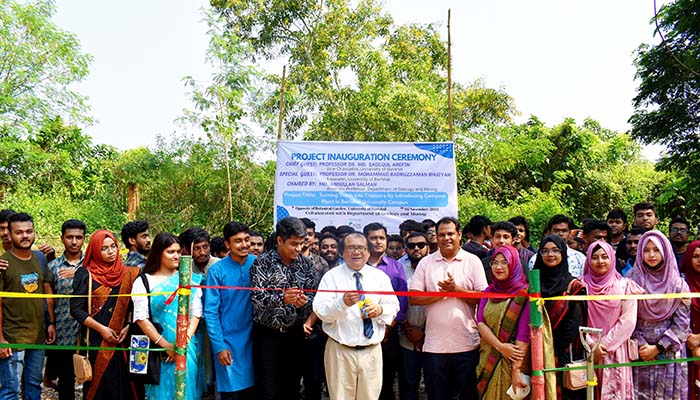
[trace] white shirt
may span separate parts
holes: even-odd
[[[424,328],[426,320],[424,306],[411,305],[409,304],[406,311],[406,320],[410,325]],[[399,331],[399,342],[402,347],[408,350],[418,351],[413,344],[408,338],[402,328]],[[408,262],[403,264],[404,271],[407,279],[408,287],[411,287],[414,273],[415,272],[409,260]]]
[[[148,308],[149,302],[147,296],[133,296],[132,301],[134,305],[133,316],[133,322],[149,319],[149,312]],[[196,290],[191,298],[190,307],[190,316],[193,317],[201,318],[203,309],[202,302],[202,290]],[[145,277],[148,279],[149,287],[153,288],[168,278],[167,276],[145,274]],[[134,282],[132,288],[132,294],[143,294],[147,293],[145,287],[141,278],[139,277]]]
[[[318,287],[319,291],[316,295],[313,302],[313,310],[321,320],[324,332],[335,341],[347,346],[362,346],[381,343],[385,334],[385,326],[391,324],[399,310],[399,303],[396,295],[382,295],[368,294],[364,296],[373,302],[381,305],[383,310],[381,315],[372,319],[373,329],[373,334],[371,338],[365,337],[359,304],[347,306],[343,299],[344,292],[322,292],[322,290],[335,290],[352,291],[357,290],[354,274],[356,272],[343,263],[324,274]],[[368,291],[381,291],[394,292],[390,279],[384,272],[366,264],[360,271],[363,290]]]

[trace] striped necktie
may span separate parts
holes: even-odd
[[[370,318],[364,318],[363,321],[363,326],[364,334],[367,338],[371,338],[373,334],[373,326],[372,322]],[[356,281],[356,287],[358,291],[362,291],[363,287],[360,279],[362,275],[358,272],[355,272],[353,275]],[[365,295],[361,294],[359,299],[364,300],[365,299]]]

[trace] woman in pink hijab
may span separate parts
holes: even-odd
[[[601,345],[595,352],[596,364],[603,364],[626,363],[630,361],[630,355],[628,349],[628,341],[634,331],[637,319],[637,300],[595,300],[588,302],[588,326],[602,329]],[[591,244],[588,249],[582,280],[589,295],[606,295],[639,294],[644,292],[636,283],[621,276],[615,267],[615,251],[607,242],[599,240]],[[634,400],[634,390],[632,368],[628,367],[597,369],[599,384],[596,388],[597,392],[596,398],[607,399]],[[593,343],[596,338],[590,337],[588,342]]]
[[[640,360],[647,361],[662,359],[677,359],[686,357],[686,343],[690,330],[690,299],[651,299],[638,301],[638,312],[637,325],[632,337],[639,346]],[[635,264],[628,277],[642,287],[646,293],[657,294],[688,293],[689,289],[687,284],[680,276],[673,248],[665,235],[653,229],[641,236],[637,251]],[[655,399],[661,400],[686,399],[688,395],[687,372],[687,363],[671,363],[662,365],[641,366],[634,368],[633,372],[636,391],[638,400]]]

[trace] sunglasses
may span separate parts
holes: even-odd
[[[409,249],[414,249],[417,247],[418,249],[422,249],[426,247],[428,243],[422,242],[418,243],[409,243],[405,246]]]

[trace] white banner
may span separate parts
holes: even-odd
[[[348,225],[360,231],[368,223],[379,222],[386,226],[390,233],[398,233],[398,225],[406,219],[421,221],[427,218],[436,221],[445,216],[458,217],[456,174],[453,143],[318,142],[314,141],[279,141],[277,151],[277,165],[275,183],[275,221],[290,216],[309,218],[316,223],[317,231],[328,225]]]

